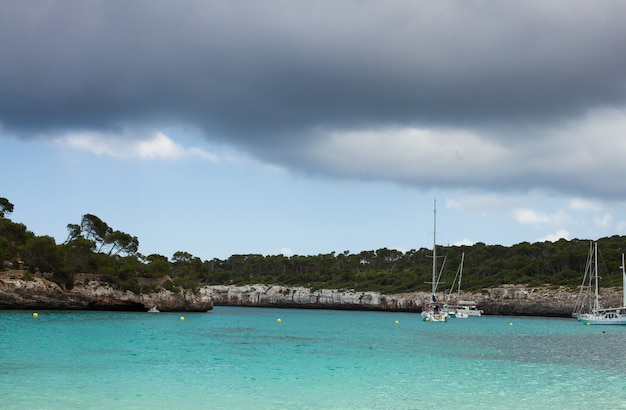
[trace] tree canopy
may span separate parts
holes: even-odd
[[[0,217],[3,218],[8,214],[13,212],[14,208],[14,205],[7,199],[3,197],[0,197]]]
[[[163,285],[175,291],[183,287],[195,289],[204,284],[240,285],[261,283],[291,286],[379,291],[383,293],[397,293],[429,290],[432,268],[432,250],[423,248],[403,252],[393,249],[384,248],[353,253],[347,251],[305,256],[235,254],[224,260],[217,259],[203,260],[185,251],[175,252],[171,259],[157,254],[145,256],[139,253],[138,237],[112,228],[100,218],[92,214],[83,215],[79,224],[67,224],[68,238],[63,244],[57,245],[52,237],[35,235],[22,224],[12,221],[4,216],[13,211],[13,205],[6,199],[0,197],[0,268],[23,268],[31,272],[47,272],[61,285],[71,287],[76,274],[84,273],[97,274],[116,286],[140,292],[152,289],[155,280],[165,281]],[[463,272],[463,290],[480,291],[485,288],[506,284],[547,285],[577,287],[580,283],[586,262],[589,240],[573,239],[554,242],[520,243],[510,247],[480,243],[469,246],[438,246],[438,254],[446,257],[438,261],[442,276],[440,291],[450,287],[463,253],[465,257]],[[615,236],[598,239],[602,276],[601,286],[621,286],[621,254],[626,252],[626,236]]]
[[[67,227],[69,233],[66,245],[81,237],[96,244],[97,252],[106,251],[108,255],[117,255],[121,254],[130,255],[134,255],[138,252],[139,242],[137,237],[118,230],[114,230],[105,222],[97,216],[90,214],[84,214],[80,224],[68,224]]]

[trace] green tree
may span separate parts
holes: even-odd
[[[25,245],[23,255],[25,264],[31,272],[47,272],[51,273],[63,270],[64,266],[64,260],[61,249],[56,244],[54,239],[49,236],[34,236],[29,239]]]
[[[136,255],[139,245],[139,241],[137,237],[121,231],[112,229],[109,225],[97,216],[90,214],[86,214],[82,217],[80,225],[72,224],[67,224],[68,233],[68,237],[65,243],[67,244],[81,237],[91,241],[98,246],[96,252],[104,252],[110,255],[132,256]]]
[[[16,249],[21,246],[25,244],[28,239],[34,236],[33,232],[28,231],[25,225],[20,223],[16,223],[6,218],[0,218],[0,237],[6,238],[9,241],[13,248],[13,252],[17,252]]]
[[[62,245],[65,250],[67,269],[73,272],[88,273],[94,273],[96,269],[93,256],[96,248],[96,245],[94,241],[79,236],[69,242]]]
[[[139,244],[138,238],[136,236],[134,237],[129,234],[117,230],[111,232],[106,236],[105,241],[110,247],[108,254],[111,255],[117,255],[121,253],[128,255],[135,255],[137,252]]]
[[[7,239],[3,237],[0,237],[0,270],[3,270],[5,260],[6,261],[11,261],[14,257],[14,252],[11,251],[11,245]],[[7,266],[11,266],[10,264]]]
[[[0,197],[0,218],[4,218],[7,214],[12,213],[14,209],[14,205],[7,199],[3,197]]]
[[[145,266],[145,276],[152,278],[161,278],[171,274],[171,267],[167,257],[157,254],[151,254],[146,257],[146,261],[148,262]]]
[[[80,227],[82,233],[85,238],[92,240],[99,245],[98,252],[106,243],[106,237],[112,233],[112,229],[102,220],[98,217],[94,215],[90,214],[85,214],[82,218]]]

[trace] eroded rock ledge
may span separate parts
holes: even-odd
[[[97,280],[88,280],[77,282],[73,289],[65,290],[55,283],[40,277],[36,277],[29,280],[3,277],[0,280],[0,309],[52,309],[75,310],[93,310],[146,311],[155,305],[161,311],[205,312],[214,308],[211,298],[201,294],[195,294],[187,289],[176,293],[162,288],[157,292],[141,294],[115,289],[108,284]]]
[[[349,290],[319,289],[315,290],[301,287],[284,287],[258,284],[243,286],[206,286],[200,289],[200,293],[212,298],[214,305],[273,307],[322,308],[334,309],[379,310],[420,312],[431,295],[425,292],[386,295],[375,292],[360,292]],[[496,315],[514,315],[560,317],[570,317],[578,294],[577,290],[563,287],[558,288],[548,287],[529,287],[521,285],[507,285],[496,288],[485,289],[480,293],[461,292],[461,300],[475,302],[479,308],[484,310],[485,314]],[[621,289],[605,289],[601,296],[601,304],[608,306],[616,306],[621,304]]]
[[[0,309],[48,309],[145,311],[156,305],[160,311],[209,311],[214,305],[231,306],[338,309],[420,312],[431,295],[426,292],[421,292],[387,295],[376,292],[360,292],[352,290],[318,289],[266,285],[228,286],[216,285],[203,287],[196,293],[186,290],[176,293],[162,288],[157,292],[141,294],[114,289],[109,284],[83,275],[72,290],[65,290],[53,282],[41,277],[26,279],[6,274],[0,275]],[[488,315],[514,315],[560,317],[569,317],[573,309],[578,290],[564,287],[531,287],[520,285],[506,285],[495,288],[485,289],[480,293],[461,292],[461,300],[474,302]],[[622,288],[602,289],[601,304],[605,306],[617,306],[622,304]]]

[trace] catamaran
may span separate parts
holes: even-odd
[[[576,318],[580,321],[589,325],[626,325],[626,273],[624,259],[624,254],[622,254],[622,265],[621,265],[623,280],[623,302],[621,307],[605,308],[601,307],[599,301],[599,287],[597,261],[597,243],[592,244],[590,241],[590,250],[586,265],[585,272],[576,304],[572,316]]]
[[[461,300],[461,281],[463,278],[463,263],[465,260],[465,251],[461,255],[461,262],[452,282],[452,285],[448,294],[448,301],[452,300],[452,293],[454,290],[454,285],[457,284],[456,297],[456,304],[450,304],[450,301],[444,306],[450,316],[453,316],[459,319],[466,319],[471,316],[481,316],[484,312],[475,305],[477,303],[465,300]]]
[[[478,309],[474,302],[460,300],[460,292],[462,279],[464,259],[464,251],[462,254],[461,262],[458,269],[447,297],[447,303],[444,307],[448,312],[451,317],[453,316],[457,318],[467,318],[471,316],[482,316],[483,310]],[[450,304],[455,284],[457,285],[456,304]]]

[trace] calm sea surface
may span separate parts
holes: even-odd
[[[491,316],[478,318],[454,319],[447,323],[424,323],[418,314],[344,311],[218,307],[208,313],[168,314],[40,311],[38,319],[27,311],[0,311],[0,409],[419,409],[436,407],[442,409],[611,409],[626,408],[626,326],[586,326],[574,320]]]

